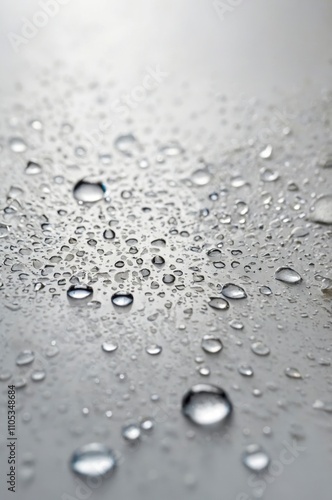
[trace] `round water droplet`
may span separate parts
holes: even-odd
[[[160,152],[166,156],[177,156],[182,153],[183,153],[183,149],[182,148],[177,142],[174,141],[162,146],[161,145]]]
[[[127,135],[122,135],[117,138],[114,143],[115,148],[122,153],[128,156],[132,156],[135,151],[136,150],[138,145],[135,136],[132,134],[125,134]]]
[[[211,175],[208,169],[206,168],[202,168],[204,169],[198,169],[192,173],[191,178],[192,182],[197,186],[203,186],[209,183],[211,179]]]
[[[244,289],[238,285],[231,283],[227,283],[222,287],[221,292],[224,296],[230,299],[243,299],[247,297],[247,295]]]
[[[67,291],[67,296],[69,299],[73,299],[74,301],[78,300],[82,300],[90,298],[92,298],[93,293],[93,289],[90,286],[82,284],[78,284],[76,285],[72,285]]]
[[[31,379],[35,382],[39,382],[44,380],[46,376],[46,372],[45,371],[40,369],[41,370],[35,370],[31,375]]]
[[[162,351],[162,347],[156,344],[152,344],[146,348],[146,352],[151,355],[156,356],[154,355],[159,355]]]
[[[28,175],[35,175],[39,174],[42,170],[42,169],[41,165],[34,161],[29,161],[25,169],[25,173]]]
[[[253,376],[254,373],[252,367],[248,365],[244,364],[243,364],[238,367],[238,372],[242,375],[246,377],[250,377]]]
[[[271,158],[273,149],[271,145],[267,145],[259,154],[260,158],[264,159],[268,159]]]
[[[35,357],[35,355],[33,351],[28,350],[24,350],[18,355],[16,359],[16,363],[18,366],[22,366],[30,364],[34,361]]]
[[[128,441],[133,443],[138,441],[140,437],[141,433],[140,428],[138,425],[134,424],[130,424],[122,428],[122,435],[124,439]]]
[[[259,341],[252,343],[251,346],[251,350],[256,354],[260,356],[266,356],[270,354],[270,350],[263,342]]]
[[[166,284],[170,284],[174,283],[175,279],[175,276],[171,274],[165,274],[163,277],[163,282]]]
[[[190,421],[200,426],[212,426],[224,423],[232,413],[232,405],[227,395],[224,390],[216,386],[208,384],[199,384],[192,387],[184,396],[182,402],[182,412]]]
[[[221,340],[218,338],[208,334],[203,337],[201,344],[202,349],[206,352],[210,354],[214,354],[218,353],[223,349],[223,345]]]
[[[26,143],[25,142],[22,138],[14,137],[9,140],[9,145],[12,151],[18,153],[20,153],[26,151],[27,147]]]
[[[225,299],[217,297],[211,297],[208,304],[211,308],[219,310],[226,310],[230,307],[228,301]]]
[[[322,224],[326,224],[328,225],[332,224],[332,195],[324,195],[317,199],[313,207],[312,206],[312,211],[310,215],[310,219],[315,222]]]
[[[113,304],[118,307],[126,307],[130,306],[133,302],[134,298],[132,294],[128,292],[127,293],[123,292],[118,292],[114,294],[113,293],[112,300],[111,298]]]
[[[152,419],[150,418],[146,418],[142,420],[140,425],[141,429],[147,432],[151,431],[153,429],[154,425],[154,423]]]
[[[264,295],[268,296],[272,294],[272,291],[270,287],[266,286],[263,286],[259,288],[260,293]]]
[[[260,472],[264,470],[269,466],[270,460],[267,454],[262,447],[256,444],[252,444],[247,446],[242,456],[242,460],[244,465],[249,469],[254,472]]]
[[[296,284],[301,282],[302,281],[302,277],[296,271],[291,268],[287,267],[281,267],[279,268],[278,268],[275,274],[275,278],[280,281],[290,284]]]
[[[102,349],[103,351],[108,353],[116,351],[118,349],[118,345],[115,344],[111,342],[104,342],[102,345]]]
[[[286,376],[293,379],[301,379],[302,377],[301,373],[298,370],[298,369],[291,367],[287,367],[285,371]]]
[[[113,240],[115,237],[115,233],[114,231],[110,229],[106,229],[103,234],[104,239],[107,240]]]
[[[106,186],[101,182],[91,182],[83,179],[78,182],[74,187],[73,192],[75,199],[82,203],[93,203],[101,200],[104,198],[106,191]]]
[[[106,477],[113,472],[116,466],[116,460],[112,450],[102,444],[96,443],[92,443],[81,447],[75,451],[71,458],[70,465],[73,472],[83,477],[88,478]]]

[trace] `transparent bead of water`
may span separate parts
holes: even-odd
[[[220,425],[226,422],[231,415],[233,409],[232,404],[228,396],[224,390],[217,386],[209,384],[199,384],[192,387],[184,396],[182,400],[182,412],[186,418],[196,425],[206,427]]]
[[[253,376],[254,372],[251,366],[246,364],[243,364],[239,366],[238,369],[239,374],[240,374],[246,377],[250,377]]]
[[[154,356],[159,355],[162,351],[162,347],[156,344],[152,344],[146,348],[146,352],[150,355]]]
[[[296,284],[301,282],[302,278],[299,273],[293,269],[289,267],[281,267],[276,270],[275,274],[275,278],[280,281],[290,284]]]
[[[247,446],[242,456],[242,462],[247,468],[253,472],[261,472],[268,467],[270,462],[270,458],[262,447],[256,444],[252,444]]]
[[[225,299],[218,297],[211,297],[209,300],[208,305],[212,308],[218,310],[226,310],[230,307],[228,301]]]
[[[116,351],[118,349],[118,345],[111,342],[104,342],[102,345],[102,350],[105,352],[110,353]]]
[[[293,367],[288,367],[285,369],[285,373],[287,377],[294,379],[301,379],[302,377],[302,376],[298,369]]]
[[[141,435],[141,431],[139,426],[135,424],[130,424],[128,425],[123,427],[122,430],[122,435],[124,439],[128,441],[133,443],[138,441],[139,440]]]
[[[106,190],[106,186],[101,182],[91,182],[83,179],[78,182],[74,187],[73,192],[74,197],[81,203],[94,203],[101,200],[105,197]]]
[[[270,354],[270,350],[263,342],[259,341],[258,341],[251,344],[251,350],[256,354],[260,356],[266,356]]]
[[[197,186],[203,186],[207,185],[210,181],[211,179],[211,175],[208,169],[206,168],[202,168],[204,169],[198,169],[192,173],[191,178],[192,182]]]
[[[92,298],[93,292],[93,288],[88,285],[82,284],[78,284],[76,285],[72,285],[67,291],[67,297],[75,301],[78,300],[84,300],[90,298]]]
[[[130,306],[133,302],[134,298],[132,294],[128,292],[115,292],[117,293],[113,294],[111,299],[113,304],[114,305],[118,307],[126,307]]]
[[[30,364],[34,361],[35,357],[35,355],[33,351],[29,350],[25,350],[20,353],[19,354],[16,359],[16,364],[19,366],[24,366]]]
[[[92,444],[85,445],[75,451],[71,458],[70,462],[71,470],[80,476],[87,478],[105,477],[111,474],[114,470],[116,466],[116,459],[114,454],[111,449],[104,445],[99,443],[90,443]]]
[[[201,346],[204,351],[210,354],[214,354],[218,353],[223,349],[223,345],[221,340],[218,338],[212,335],[206,334],[203,338],[201,342]]]
[[[9,139],[9,145],[11,150],[16,153],[20,153],[26,151],[27,147],[26,143],[25,142],[22,138],[16,137]]]
[[[34,161],[29,161],[25,169],[25,174],[30,175],[36,175],[40,173],[41,173],[42,169],[41,165],[38,163]]]
[[[328,225],[332,224],[332,194],[328,194],[318,198],[311,209],[310,219],[315,222]]]
[[[222,287],[221,292],[224,296],[230,299],[243,299],[247,297],[247,295],[244,289],[238,285],[231,283],[227,283]]]

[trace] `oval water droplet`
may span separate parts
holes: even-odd
[[[251,346],[251,350],[256,354],[260,356],[266,356],[270,354],[270,350],[263,342],[259,341],[252,343]]]
[[[0,238],[2,238],[6,237],[9,233],[9,226],[5,224],[1,223],[0,224]]]
[[[151,355],[153,356],[158,355],[162,352],[162,347],[156,344],[152,344],[146,348],[146,352]]]
[[[79,300],[84,300],[90,298],[92,298],[93,293],[93,289],[89,286],[84,284],[76,284],[78,285],[73,285],[67,290],[67,294],[68,298],[74,300],[74,301]]]
[[[42,169],[41,165],[34,161],[29,161],[25,169],[25,174],[30,175],[35,175],[39,174],[42,170]]]
[[[214,354],[218,353],[223,349],[223,345],[221,340],[219,338],[215,337],[212,335],[206,334],[203,338],[201,342],[201,346],[204,351],[210,354]]]
[[[140,439],[141,433],[140,427],[138,425],[134,424],[130,424],[128,425],[123,427],[122,430],[122,435],[124,439],[132,443],[136,442]]]
[[[286,376],[293,379],[301,379],[302,377],[302,376],[298,369],[296,368],[291,367],[287,367],[285,371]]]
[[[115,292],[117,293],[113,294],[112,299],[111,298],[113,304],[118,307],[126,307],[130,306],[133,302],[134,298],[132,294],[128,292]]]
[[[73,193],[75,199],[82,203],[94,203],[101,200],[105,197],[106,190],[106,186],[101,182],[92,182],[82,179],[74,186]]]
[[[230,306],[227,300],[219,297],[211,297],[208,304],[211,308],[219,310],[227,310]]]
[[[192,387],[184,396],[182,402],[182,411],[185,417],[195,424],[201,426],[213,426],[223,424],[230,416],[232,412],[232,405],[225,391],[220,387],[209,384],[199,384]]]
[[[9,139],[9,144],[10,148],[13,152],[20,153],[26,151],[27,147],[26,143],[25,142],[22,138],[16,137]]]
[[[243,364],[238,367],[238,372],[242,375],[246,377],[250,377],[253,376],[254,373],[252,367],[246,364]]]
[[[197,186],[203,186],[207,185],[210,181],[211,179],[211,175],[208,169],[206,168],[202,168],[204,169],[198,169],[192,173],[191,178],[192,182]]]
[[[132,134],[128,134],[124,135],[118,136],[114,143],[115,148],[122,153],[128,156],[132,156],[137,148],[138,146],[137,141],[134,135]]]
[[[227,283],[222,287],[221,292],[224,296],[230,299],[243,299],[247,297],[247,295],[244,289],[238,285],[231,283]]]
[[[116,351],[118,349],[118,345],[115,344],[111,342],[104,342],[102,345],[102,349],[103,351],[108,353]]]
[[[29,350],[24,350],[17,356],[16,360],[16,364],[19,366],[24,366],[30,364],[34,361],[35,357],[35,355],[33,351]]]
[[[89,478],[105,477],[111,474],[114,470],[116,466],[116,459],[111,449],[102,444],[96,443],[91,443],[80,448],[75,451],[71,458],[70,465],[72,471],[82,477]]]
[[[315,222],[328,225],[332,224],[332,195],[330,194],[328,195],[324,195],[317,199],[312,208],[312,212],[310,214],[310,219]]]
[[[275,274],[275,278],[280,281],[290,284],[296,284],[301,282],[302,278],[299,273],[297,273],[294,269],[287,267],[281,267],[276,270]]]
[[[269,466],[270,460],[267,454],[262,447],[256,444],[252,444],[247,446],[242,456],[242,460],[244,465],[253,472],[260,472],[264,470]]]
[[[115,237],[115,233],[114,231],[110,229],[106,229],[103,234],[104,239],[107,240],[113,240]]]

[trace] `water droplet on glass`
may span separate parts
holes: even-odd
[[[11,138],[9,141],[9,145],[10,147],[13,152],[20,153],[26,151],[27,147],[27,146],[25,142],[22,138],[14,137],[16,138]]]
[[[263,286],[259,288],[260,293],[264,295],[268,296],[272,294],[272,291],[270,287],[266,286]]]
[[[122,153],[128,156],[132,156],[138,146],[137,141],[133,134],[125,134],[127,135],[122,135],[117,138],[114,143],[115,148]]]
[[[110,229],[106,229],[103,234],[104,239],[107,240],[113,240],[115,237],[115,233],[114,231]]]
[[[111,342],[104,342],[102,345],[102,349],[103,351],[108,353],[116,351],[118,349],[118,345],[115,344]]]
[[[175,279],[175,276],[171,274],[165,274],[163,277],[163,282],[166,284],[170,284],[174,283]]]
[[[39,382],[44,380],[46,376],[46,372],[43,370],[40,369],[38,370],[33,371],[31,375],[31,379],[35,382]]]
[[[266,356],[270,354],[270,350],[263,342],[259,341],[252,343],[251,346],[251,350],[256,354],[260,356]]]
[[[226,310],[230,307],[228,301],[225,299],[217,297],[211,297],[209,300],[208,304],[211,308],[219,310]]]
[[[224,423],[231,414],[232,412],[232,405],[227,395],[224,390],[216,386],[208,384],[199,384],[192,387],[184,396],[182,402],[182,413],[192,422],[201,426],[211,426]]]
[[[177,156],[182,153],[183,153],[183,149],[182,148],[177,142],[173,141],[169,143],[160,147],[160,152],[166,156]]]
[[[260,176],[262,181],[265,182],[272,182],[276,181],[279,177],[279,173],[269,168],[264,168],[260,169]]]
[[[275,278],[280,281],[290,284],[296,284],[301,282],[302,281],[302,277],[296,271],[291,268],[287,267],[281,267],[276,270],[275,274]]]
[[[246,364],[243,364],[238,367],[238,372],[242,375],[246,377],[250,377],[253,376],[254,373],[252,367]]]
[[[310,219],[315,222],[322,224],[326,224],[328,225],[332,224],[332,195],[324,195],[317,199],[314,205],[310,214]]]
[[[42,169],[41,165],[34,161],[29,161],[25,169],[25,173],[28,175],[35,175],[39,174],[42,170]]]
[[[75,199],[82,203],[93,203],[101,200],[104,198],[106,191],[106,186],[101,182],[91,182],[83,179],[78,182],[74,187],[73,192]]]
[[[273,149],[271,145],[267,145],[259,154],[260,158],[264,159],[268,159],[271,158]]]
[[[293,379],[301,379],[302,377],[301,373],[298,370],[298,369],[291,367],[287,367],[285,371],[286,376]]]
[[[215,354],[219,352],[223,349],[223,345],[221,340],[219,338],[215,337],[212,335],[206,334],[203,338],[201,342],[201,346],[204,351],[210,354]]]
[[[221,292],[224,296],[230,299],[243,299],[247,297],[247,295],[244,289],[238,285],[231,283],[227,283],[222,287]]]
[[[203,186],[209,183],[211,179],[211,175],[208,169],[204,168],[205,169],[198,169],[192,173],[191,178],[192,182],[196,185],[199,186]]]
[[[92,443],[81,447],[75,451],[71,458],[70,465],[73,472],[83,477],[88,478],[106,477],[113,472],[116,466],[116,460],[112,450],[102,444],[96,443]]]
[[[1,223],[0,224],[0,238],[2,238],[6,237],[9,233],[9,226],[5,224]]]
[[[118,293],[113,294],[112,299],[111,299],[113,304],[118,307],[127,307],[131,305],[133,303],[134,299],[133,295],[130,293],[120,292],[116,292]]]
[[[16,364],[19,366],[24,366],[30,364],[34,361],[35,357],[35,355],[33,351],[28,350],[24,350],[17,356],[16,360]]]
[[[247,446],[242,456],[242,460],[244,465],[249,469],[254,472],[260,472],[264,470],[269,466],[270,460],[267,454],[262,447],[256,444],[252,444]]]
[[[140,427],[138,425],[134,424],[130,424],[128,425],[123,427],[122,430],[122,435],[124,439],[128,441],[133,443],[138,441],[140,437],[141,433]]]
[[[67,295],[69,299],[73,299],[74,301],[79,300],[83,300],[88,298],[92,298],[93,293],[93,289],[90,286],[82,284],[76,284],[78,285],[73,285],[68,289],[67,294]]]
[[[162,351],[162,347],[156,344],[152,344],[146,348],[146,352],[151,355],[156,356],[154,355],[159,355]]]

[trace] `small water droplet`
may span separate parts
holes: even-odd
[[[132,156],[138,146],[137,141],[134,135],[132,134],[128,134],[124,135],[118,136],[114,143],[115,148],[119,151],[125,155],[130,156]]]
[[[218,297],[211,297],[209,300],[208,304],[211,308],[219,310],[226,310],[230,307],[228,301],[225,299]]]
[[[315,222],[328,225],[332,224],[332,195],[324,195],[317,199],[314,205],[310,214],[310,219]]]
[[[25,142],[22,138],[14,137],[9,140],[9,145],[12,151],[18,153],[20,153],[26,151],[27,147],[26,143]]]
[[[141,434],[140,428],[138,425],[134,424],[130,424],[128,425],[123,427],[122,430],[122,435],[124,439],[132,443],[133,443],[137,442],[140,438]]]
[[[192,182],[197,186],[203,186],[207,185],[210,181],[211,179],[211,175],[208,169],[206,168],[202,168],[204,169],[198,169],[192,173],[191,178]]]
[[[25,174],[30,175],[35,175],[39,174],[42,170],[42,169],[41,165],[34,161],[29,161],[25,169]]]
[[[102,444],[96,443],[92,443],[81,447],[75,451],[71,458],[70,465],[73,472],[83,477],[88,478],[106,477],[113,472],[116,466],[116,460],[112,450]]]
[[[118,345],[115,344],[111,342],[104,342],[102,345],[102,350],[105,352],[110,353],[116,351],[118,349]]]
[[[28,350],[24,350],[17,356],[16,360],[16,364],[19,366],[24,366],[30,364],[34,361],[35,357],[35,355],[33,351]]]
[[[39,382],[44,380],[46,376],[46,372],[44,370],[41,369],[33,371],[31,375],[31,379],[35,382]]]
[[[264,470],[269,466],[270,460],[267,454],[262,447],[256,444],[252,444],[247,446],[242,456],[242,460],[244,465],[249,469],[254,472],[260,472]]]
[[[281,267],[276,270],[275,274],[275,278],[280,281],[290,284],[296,284],[301,282],[302,281],[302,277],[296,271],[291,268],[287,267]]]
[[[259,341],[252,343],[251,346],[251,350],[256,354],[260,356],[266,356],[270,354],[270,350],[263,342]]]
[[[230,299],[243,299],[247,297],[247,295],[244,289],[238,285],[231,283],[227,283],[222,287],[221,292],[224,296]]]
[[[165,274],[163,277],[163,282],[166,284],[170,284],[174,283],[175,279],[175,276],[171,274]]]
[[[182,148],[176,141],[172,141],[167,144],[160,147],[160,152],[166,156],[177,156],[182,153],[183,153],[183,149]]]
[[[250,377],[253,376],[254,373],[252,367],[246,364],[243,364],[238,367],[238,372],[242,375],[246,377]]]
[[[264,295],[268,296],[272,294],[272,291],[270,287],[266,286],[263,286],[259,288],[260,293]]]
[[[9,226],[5,224],[1,223],[0,224],[0,238],[2,238],[6,237],[9,233]]]
[[[113,240],[115,237],[116,236],[114,231],[110,229],[106,229],[103,234],[104,239],[107,240]]]
[[[111,298],[113,304],[118,307],[126,307],[130,306],[133,302],[134,298],[132,294],[128,292],[127,293],[123,292],[115,292],[117,293],[113,294],[112,299]]]
[[[260,169],[260,176],[262,181],[265,182],[272,182],[276,181],[279,177],[279,173],[269,168],[264,168]]]
[[[259,154],[260,158],[264,159],[268,159],[271,158],[273,149],[271,145],[267,145]]]
[[[156,356],[154,355],[159,355],[162,351],[162,347],[156,344],[152,344],[146,348],[146,352],[151,355]]]
[[[182,412],[190,421],[200,426],[211,426],[224,423],[232,413],[232,405],[225,391],[219,387],[208,384],[199,384],[192,387],[184,396],[182,402]]]
[[[286,376],[293,379],[301,379],[302,377],[301,373],[298,370],[298,369],[291,367],[287,367],[285,371]]]

